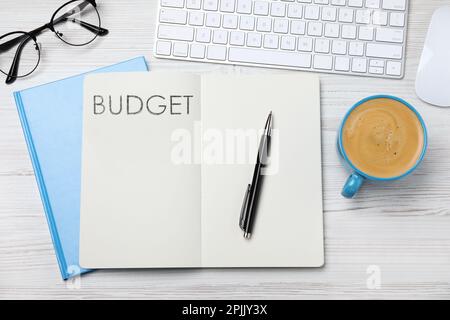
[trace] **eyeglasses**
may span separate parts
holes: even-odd
[[[72,46],[83,46],[88,44],[95,40],[98,36],[104,36],[108,34],[108,30],[101,27],[101,21],[95,0],[71,0],[57,9],[51,18],[50,22],[30,32],[18,31],[8,33],[0,37],[0,71],[7,76],[6,80],[6,84],[11,84],[18,78],[22,78],[27,76],[34,72],[39,65],[41,53],[41,48],[37,41],[37,36],[47,29],[53,31],[60,40]]]

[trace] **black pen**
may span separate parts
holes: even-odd
[[[251,236],[253,225],[256,213],[256,209],[260,193],[263,175],[262,172],[263,167],[267,164],[269,146],[272,133],[272,112],[270,112],[266,122],[263,134],[260,141],[256,163],[254,170],[252,181],[247,187],[241,211],[239,222],[239,226],[244,232],[244,238],[249,239]]]

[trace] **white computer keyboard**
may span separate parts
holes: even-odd
[[[160,3],[154,53],[155,57],[195,61],[258,66],[289,69],[390,78],[402,78],[404,73],[408,0],[256,0],[158,0]]]

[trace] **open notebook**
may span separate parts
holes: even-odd
[[[155,72],[151,74],[124,74],[92,75],[85,79],[80,240],[80,262],[83,267],[96,268],[242,267],[318,267],[324,264],[321,168],[320,108],[319,81],[317,76],[300,74],[245,76],[196,75]],[[238,221],[246,186],[251,180],[260,135],[269,110],[274,114],[274,133],[270,153],[270,163],[267,168],[251,240],[244,239]]]

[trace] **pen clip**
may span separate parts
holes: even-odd
[[[246,230],[246,223],[248,212],[249,194],[250,194],[251,184],[248,184],[248,186],[246,190],[242,206],[239,221],[239,225],[241,229],[245,232]]]

